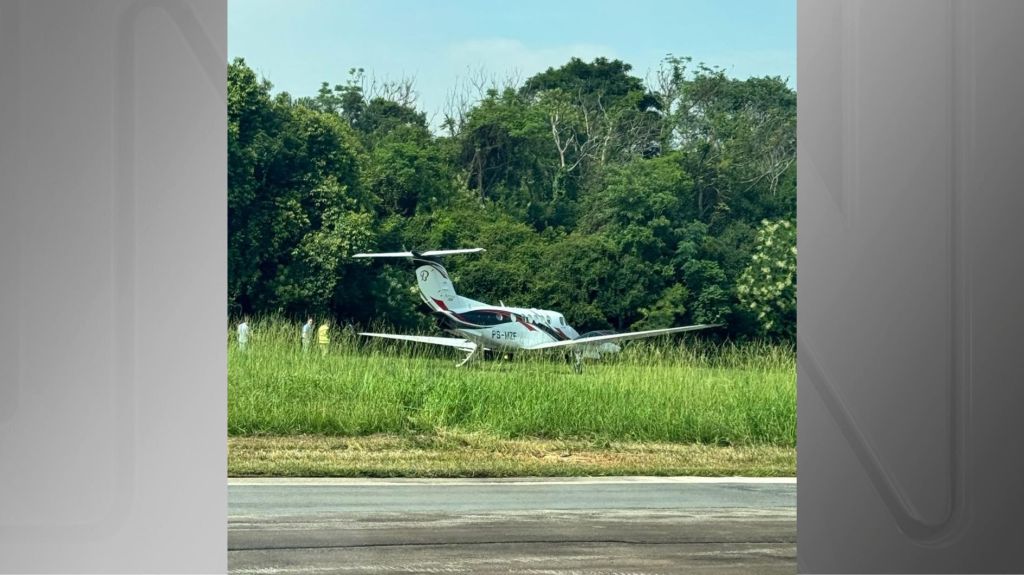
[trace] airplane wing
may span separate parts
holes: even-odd
[[[425,256],[436,256],[460,254],[478,253],[486,251],[484,248],[470,248],[466,249],[435,250],[422,252],[420,255]]]
[[[416,342],[457,348],[466,351],[471,351],[476,348],[476,344],[470,341],[464,339],[443,337],[421,336],[374,333],[358,333],[362,336],[382,338]]]
[[[415,255],[411,252],[387,252],[385,253],[361,253],[351,256],[354,258],[411,258]]]
[[[690,326],[621,333],[580,338],[539,344],[525,349],[536,350],[591,344],[599,344],[645,338],[668,334],[705,329],[715,327],[720,327],[725,324],[701,324]]]

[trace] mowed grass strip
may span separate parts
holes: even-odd
[[[417,436],[375,435],[354,438],[313,436],[275,437],[238,437],[230,439],[228,470],[231,477],[273,476],[278,477],[476,477],[640,475],[651,476],[793,476],[796,472],[796,449],[768,445],[723,447],[710,445],[624,442],[597,442],[578,440],[504,439],[478,434],[442,434]]]

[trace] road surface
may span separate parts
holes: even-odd
[[[270,575],[346,573],[423,573],[542,574],[795,573],[796,485],[794,480],[768,480],[655,478],[561,479],[525,480],[232,480],[229,485],[229,571],[241,575]]]

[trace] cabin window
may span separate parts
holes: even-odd
[[[465,321],[476,325],[487,326],[497,325],[509,321],[502,313],[495,311],[478,310],[460,314]]]

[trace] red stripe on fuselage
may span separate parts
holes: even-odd
[[[448,311],[448,309],[443,301],[435,298],[432,298],[438,307],[442,310]]]

